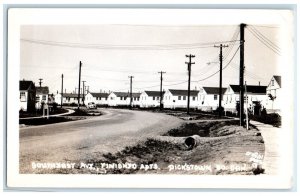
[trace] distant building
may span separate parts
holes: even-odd
[[[244,99],[245,109],[247,108],[246,105],[247,101],[245,100],[248,100],[248,108],[253,108],[259,105],[264,105],[266,98],[266,90],[267,86],[253,85],[247,85],[246,88],[244,95]],[[237,106],[240,102],[240,86],[238,85],[229,85],[224,94],[222,106],[223,106],[225,111],[229,111],[235,113],[237,113]]]
[[[20,103],[20,110],[24,111],[31,112],[35,111],[35,104],[36,92],[36,88],[33,82],[32,81],[28,81],[22,80],[23,81],[19,81],[19,85],[20,99],[19,97]]]
[[[170,89],[165,92],[163,99],[164,108],[169,108],[173,109],[180,108],[187,108],[187,104],[188,92],[187,90],[180,90]],[[190,93],[190,108],[197,108],[198,103],[197,102],[197,98],[199,91],[197,90],[191,90]]]
[[[108,93],[99,93],[89,92],[85,97],[85,104],[90,103],[88,102],[93,102],[97,105],[100,106],[104,106],[108,105]]]
[[[108,97],[108,105],[111,106],[129,106],[130,104],[130,93],[128,92],[111,92]],[[132,93],[132,106],[135,107],[139,106],[140,104],[140,97],[141,93]]]
[[[36,107],[37,109],[41,109],[42,105],[43,104],[48,103],[48,101],[49,95],[48,97],[49,92],[49,88],[47,86],[43,87],[39,86],[41,87],[36,87]]]
[[[282,97],[281,80],[281,76],[274,75],[271,79],[267,87],[266,91],[267,96],[266,107],[268,113],[273,112],[275,112],[279,113],[282,105]]]
[[[160,106],[160,91],[145,91],[141,93],[140,100],[140,106],[141,108],[158,107]],[[164,95],[164,92],[163,93]]]
[[[63,104],[68,105],[74,105],[78,104],[78,94],[72,93],[63,93]],[[61,94],[59,93],[55,95],[55,102],[59,105],[61,105]],[[82,98],[83,100],[83,96],[81,93],[80,95],[80,104],[83,104]]]
[[[219,87],[202,87],[199,89],[198,98],[198,109],[204,111],[212,111],[217,109],[219,105]],[[226,89],[227,88],[222,88],[222,99]]]

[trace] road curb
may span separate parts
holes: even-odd
[[[62,116],[74,113],[75,111],[70,109],[66,109],[68,110],[68,112],[60,114],[53,115],[49,115],[49,117],[53,117]],[[46,118],[46,116],[40,116],[36,117],[33,117],[19,118],[19,120],[28,119],[33,119]]]

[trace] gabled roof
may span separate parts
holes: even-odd
[[[108,97],[108,93],[96,93],[90,92],[93,97],[102,97],[107,98]]]
[[[281,76],[275,75],[273,76],[276,81],[281,88]]]
[[[112,92],[118,97],[130,97],[130,93],[128,92]],[[132,97],[140,97],[141,93],[132,93]]]
[[[203,87],[203,88],[206,92],[208,94],[219,94],[219,87]],[[224,94],[227,88],[222,88],[222,94]]]
[[[32,81],[28,81],[23,80],[19,81],[19,90],[29,90],[30,88],[35,89],[35,86],[33,82]]]
[[[251,85],[247,85],[246,87],[247,93],[260,94],[266,94],[266,90],[267,86],[263,86]],[[240,92],[240,88],[239,85],[229,85],[232,89],[235,92],[233,93],[238,93]]]
[[[78,94],[68,93],[63,93],[63,97],[77,98],[78,98]],[[82,96],[84,95],[80,94],[80,98],[84,97]]]
[[[169,89],[169,91],[173,94],[171,95],[178,96],[187,96],[188,94],[188,90],[183,90]],[[197,96],[199,92],[198,90],[191,90],[190,92],[190,96]]]
[[[49,89],[46,85],[45,87],[36,87],[36,94],[49,94]]]
[[[144,91],[148,96],[155,97],[159,97],[160,95],[160,91]],[[164,91],[163,94],[165,93]]]

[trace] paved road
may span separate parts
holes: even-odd
[[[280,158],[282,158],[280,154],[280,150],[279,146],[280,142],[279,138],[282,137],[283,132],[281,128],[277,128],[272,126],[272,125],[265,124],[255,121],[251,121],[251,124],[255,125],[260,131],[264,140],[265,147],[265,151],[263,163],[262,167],[265,169],[265,174],[270,175],[278,175],[278,173],[280,169],[279,164]]]
[[[129,145],[133,145],[140,140],[146,139],[146,137],[155,136],[165,132],[170,129],[179,126],[183,121],[175,117],[164,114],[139,111],[108,109],[104,109],[104,115],[84,120],[61,123],[41,126],[20,128],[20,172],[23,173],[31,172],[31,161],[44,162],[81,161],[99,158],[104,153],[110,152],[113,153],[118,151]]]

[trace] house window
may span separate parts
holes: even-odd
[[[104,99],[107,100],[107,97]]]
[[[138,96],[137,100],[138,102],[140,98]]]
[[[217,100],[217,95],[214,95],[214,100]]]
[[[157,97],[157,100],[159,100],[159,97]]]
[[[155,97],[153,97],[153,100],[155,100]]]
[[[196,99],[195,95],[194,97],[193,95],[193,101],[197,100]]]
[[[26,97],[25,92],[20,92],[20,99],[23,103],[24,102],[26,101]]]
[[[178,96],[178,100],[181,100],[181,96]]]
[[[186,100],[186,96],[183,96],[183,100]]]
[[[42,98],[42,100],[46,100],[46,95],[43,95]]]
[[[271,86],[274,86],[274,79],[272,79],[271,82]]]

